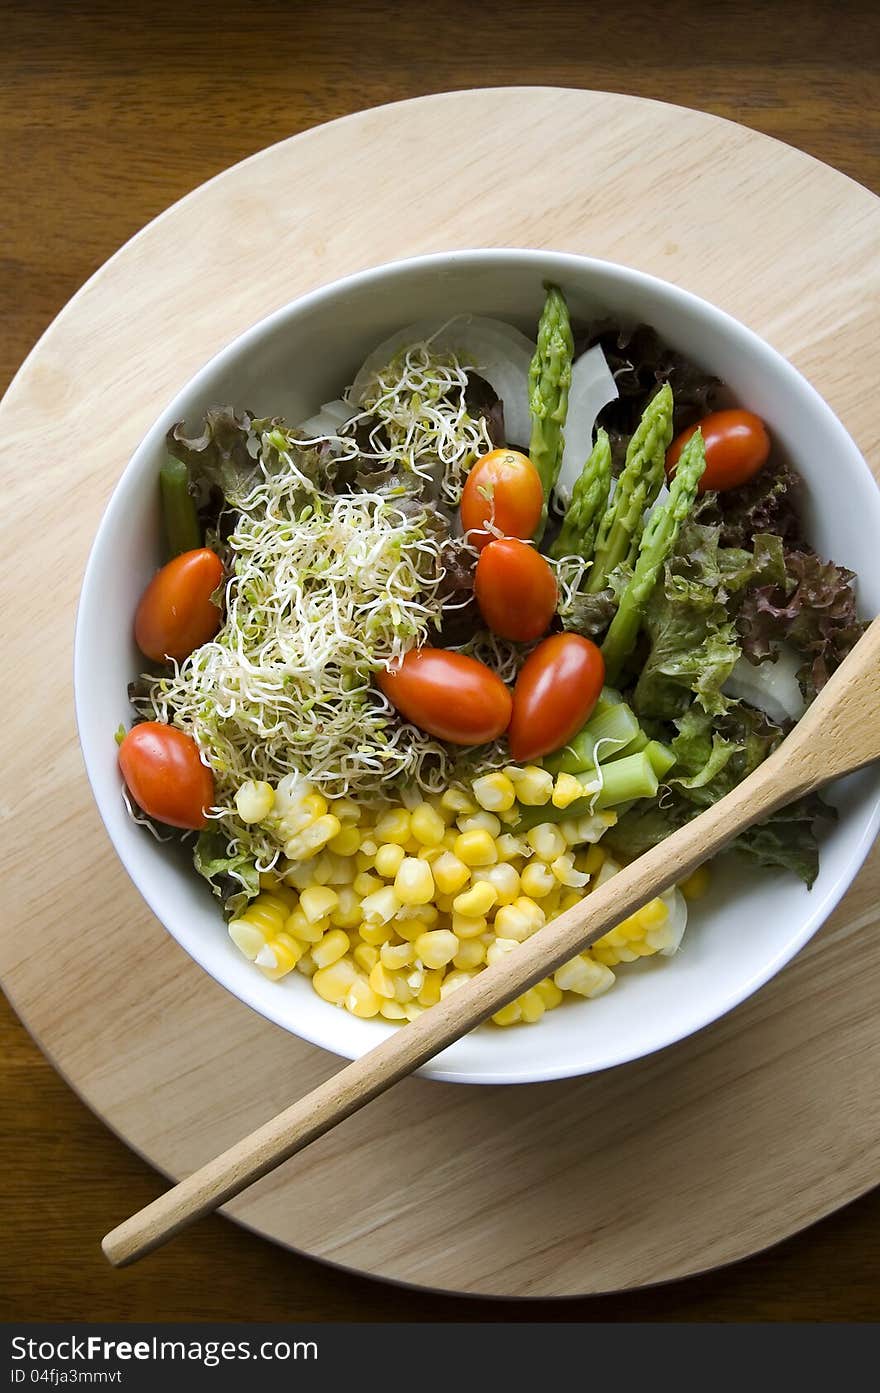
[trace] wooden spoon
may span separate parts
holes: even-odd
[[[112,1230],[103,1240],[103,1251],[113,1265],[126,1265],[159,1246],[191,1222],[219,1206],[322,1135],[590,945],[670,885],[684,878],[739,833],[785,804],[880,758],[880,617],[873,623],[789,736],[755,772],[720,801],[626,867],[574,907],[555,918],[522,945],[308,1094]]]

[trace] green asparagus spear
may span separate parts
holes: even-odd
[[[529,455],[541,479],[544,493],[542,516],[534,540],[539,541],[546,525],[548,501],[560,468],[564,444],[563,429],[567,413],[574,345],[566,302],[559,287],[547,284],[547,296],[538,327],[537,346],[529,371],[529,401],[532,424]]]
[[[690,512],[696,497],[698,484],[706,465],[704,440],[701,431],[697,430],[687,444],[679,460],[666,503],[654,512],[644,530],[633,574],[623,594],[602,646],[608,681],[614,683],[636,640],[644,611],[662,568],[675,546],[681,524]]]
[[[624,467],[617,481],[617,486],[598,527],[593,566],[588,576],[585,588],[588,593],[596,593],[605,588],[612,570],[624,563],[633,564],[638,547],[644,511],[655,501],[664,480],[665,455],[672,438],[673,395],[668,383],[664,385],[647,406],[627,448]]]
[[[187,465],[178,459],[169,457],[160,469],[160,486],[162,515],[169,556],[173,558],[181,553],[202,547],[202,537],[195,504],[188,490],[189,476]]]
[[[573,489],[571,500],[565,514],[561,530],[551,550],[551,555],[557,559],[572,555],[590,558],[593,553],[599,522],[607,506],[611,475],[611,450],[607,432],[600,428],[592,451]]]

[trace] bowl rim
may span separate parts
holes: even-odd
[[[563,280],[567,269],[576,276],[592,273],[609,285],[635,285],[715,321],[720,334],[746,342],[753,355],[771,360],[824,415],[853,467],[860,467],[875,485],[873,474],[859,448],[829,404],[796,367],[756,331],[710,301],[670,281],[619,262],[548,248],[455,248],[395,259],[331,280],[279,306],[224,345],[178,388],[139,442],[114,485],[93,538],[81,580],[74,627],[73,662],[74,713],[85,772],[105,831],[126,873],[153,914],[176,943],[214,981],[263,1018],[312,1045],[348,1060],[356,1058],[333,1041],[332,1014],[325,1015],[331,1029],[292,1028],[280,992],[278,1010],[256,999],[256,979],[253,992],[248,979],[235,965],[208,966],[197,944],[188,944],[168,922],[153,890],[155,877],[131,865],[114,831],[110,807],[96,783],[84,730],[86,676],[83,655],[83,634],[102,554],[123,504],[128,485],[138,474],[144,461],[161,442],[180,399],[190,395],[200,383],[285,322],[346,292],[394,277],[462,264],[496,264],[512,258],[526,271],[532,266]],[[680,1025],[663,1034],[648,1048],[620,1046],[585,1062],[574,1056],[563,1064],[525,1068],[500,1074],[488,1067],[464,1069],[430,1060],[417,1075],[443,1082],[493,1085],[538,1083],[583,1076],[646,1058],[703,1030],[738,1007],[776,975],[816,933],[850,888],[880,829],[880,774],[877,770],[870,808],[861,814],[862,830],[849,846],[844,866],[822,896],[811,904],[796,933],[764,965],[727,995],[720,1006],[691,1012]]]

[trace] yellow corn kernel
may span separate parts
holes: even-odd
[[[526,834],[526,839],[534,852],[541,860],[550,863],[565,852],[566,844],[561,832],[553,823],[545,822],[530,829]]]
[[[361,834],[357,826],[352,824],[342,825],[341,831],[328,843],[329,850],[335,854],[346,857],[351,857],[361,848]]]
[[[288,840],[285,845],[285,855],[291,860],[306,860],[316,855],[318,851],[337,835],[341,828],[339,820],[333,814],[326,814],[318,817],[308,826]]]
[[[368,871],[362,871],[355,878],[352,885],[353,891],[362,897],[368,896],[383,888],[383,883],[381,879]]]
[[[387,943],[381,947],[379,955],[383,966],[392,971],[400,970],[413,962],[415,955],[414,947],[409,941],[399,944]]]
[[[314,945],[311,949],[312,956],[319,969],[328,967],[342,958],[349,950],[351,946],[349,936],[341,929],[332,929],[325,934],[319,943]]]
[[[560,967],[553,975],[554,984],[562,991],[571,991],[588,998],[593,998],[602,994],[614,984],[615,977],[610,968],[592,958],[589,954],[582,954]]]
[[[494,1023],[499,1026],[507,1026],[515,1024],[521,1021],[522,1017],[521,1007],[518,1000],[514,1000],[503,1007],[496,1013],[491,1018]]]
[[[303,946],[290,936],[282,931],[263,946],[254,960],[256,966],[271,980],[276,981],[292,970],[305,950]]]
[[[516,869],[508,863],[501,862],[496,865],[474,871],[473,878],[474,884],[485,883],[494,889],[496,893],[496,902],[501,905],[512,903],[521,894],[521,885],[520,876]]]
[[[494,886],[484,881],[474,883],[469,889],[459,894],[453,901],[453,909],[455,913],[471,917],[485,916],[498,900],[498,893]]]
[[[413,906],[430,904],[435,892],[435,883],[430,865],[416,857],[405,857],[401,863],[395,877],[394,890],[401,904]]]
[[[320,794],[316,792],[311,792],[302,799],[302,806],[313,818],[317,819],[328,813],[328,804],[326,799]]]
[[[329,919],[323,918],[313,921],[309,920],[301,908],[297,907],[288,917],[284,925],[285,931],[304,943],[317,943],[329,927]]]
[[[581,891],[572,889],[564,890],[559,900],[558,908],[557,912],[561,913],[580,904],[583,897]]]
[[[411,831],[411,821],[409,812],[404,808],[393,808],[382,813],[376,823],[376,837],[379,843],[393,842],[402,846],[408,841]]]
[[[272,810],[275,800],[275,792],[271,785],[264,781],[255,781],[247,780],[236,790],[235,799],[236,809],[241,820],[247,824],[254,824],[262,822]]]
[[[441,1001],[447,997],[460,987],[464,985],[476,975],[476,970],[470,971],[456,970],[447,974],[441,983],[440,992]]]
[[[361,820],[362,812],[361,806],[353,800],[347,797],[341,797],[332,800],[332,810],[342,823],[357,823]]]
[[[584,796],[584,788],[580,781],[571,774],[562,772],[558,775],[554,783],[551,801],[554,807],[561,809],[565,809],[577,800]]]
[[[519,896],[515,902],[514,907],[524,914],[535,929],[540,928],[546,921],[546,914],[544,908],[526,896]]]
[[[426,929],[426,925],[419,920],[411,919],[403,919],[395,917],[389,928],[393,931],[391,937],[395,934],[402,940],[412,944]]]
[[[426,1007],[436,1004],[440,999],[440,993],[444,973],[442,969],[438,970],[429,970],[424,973],[423,983],[417,998],[420,1005]]]
[[[441,840],[440,844],[428,846],[422,844],[417,852],[418,858],[424,860],[429,864],[433,865],[434,862],[439,859],[447,852]]]
[[[392,923],[361,923],[359,930],[360,936],[364,942],[371,946],[380,946],[390,940],[394,931]]]
[[[449,916],[453,913],[452,906],[454,898],[453,894],[445,894],[438,891],[435,895],[434,904],[438,911],[442,915]]]
[[[387,842],[379,846],[375,858],[375,868],[379,875],[389,879],[394,878],[405,856],[404,848],[397,843]]]
[[[416,995],[409,983],[407,969],[388,974],[393,985],[394,1000],[403,1005],[414,999]],[[419,977],[419,988],[421,987],[423,979]]]
[[[369,974],[379,961],[379,949],[372,945],[361,943],[354,949],[352,956],[356,964],[364,972]]]
[[[522,942],[534,932],[530,919],[525,915],[514,905],[502,906],[497,912],[494,921],[495,932],[501,939]]]
[[[454,933],[447,930],[431,930],[420,934],[415,940],[414,946],[416,954],[426,967],[434,969],[443,967],[452,961],[459,948],[459,939]]]
[[[574,864],[574,856],[570,853],[566,853],[554,859],[550,866],[551,872],[560,883],[568,888],[582,888],[589,882],[589,875],[583,872],[577,871]]]
[[[597,875],[602,868],[605,858],[605,853],[603,849],[597,845],[593,844],[588,847],[583,859],[583,870],[593,876]]]
[[[361,902],[360,898],[351,886],[340,886],[337,892],[337,905],[331,912],[330,917],[331,923],[338,927],[346,929],[353,929],[359,927],[362,919]]]
[[[669,910],[663,899],[658,897],[651,900],[645,905],[633,916],[637,921],[641,930],[647,932],[663,924],[669,917]]]
[[[709,887],[710,881],[710,874],[708,865],[704,864],[700,866],[679,884],[679,888],[688,901],[698,900],[705,894]]]
[[[485,829],[477,829],[470,831],[462,832],[456,837],[454,849],[455,855],[468,867],[492,865],[497,861],[498,857],[492,836]]]
[[[422,848],[423,844],[418,841],[412,834],[403,845],[403,849],[406,856],[411,857],[417,857]]]
[[[385,1000],[380,1006],[380,1014],[386,1019],[399,1022],[407,1019],[406,1012],[404,1006],[394,1000]]]
[[[394,887],[385,886],[362,899],[361,909],[365,923],[387,923],[402,905]]]
[[[462,942],[458,951],[452,961],[455,968],[465,970],[472,969],[486,962],[486,956],[487,946],[478,938],[472,938]]]
[[[438,858],[431,863],[432,872],[436,887],[442,894],[455,894],[466,884],[470,876],[470,868],[451,851],[444,849]]]
[[[545,1013],[546,1007],[543,997],[537,988],[531,988],[517,999],[522,1015],[523,1023],[534,1023],[540,1020]]]
[[[561,1003],[563,999],[563,992],[551,978],[546,978],[536,984],[534,989],[540,994],[547,1010],[553,1009]]]
[[[423,1014],[424,1008],[416,1002],[408,1002],[404,1007],[404,1012],[407,1020],[411,1022],[416,1019],[419,1015]]]
[[[476,806],[470,796],[461,787],[449,787],[440,798],[440,810],[451,813],[456,817],[461,814],[472,813],[476,811]]]
[[[342,1004],[358,974],[354,965],[349,958],[343,957],[327,967],[318,969],[311,978],[314,989],[323,1000],[335,1005]]]
[[[346,1010],[357,1017],[364,1018],[371,1018],[379,1014],[380,1006],[380,999],[363,977],[357,977],[349,989],[344,1002]]]
[[[369,983],[372,989],[379,997],[390,1000],[394,998],[394,980],[391,974],[381,961],[372,967],[369,974]]]
[[[476,779],[472,786],[475,799],[481,808],[492,813],[506,812],[512,809],[516,798],[514,785],[505,774],[497,771]]]
[[[287,916],[287,911],[280,901],[275,900],[271,895],[264,892],[248,905],[246,909],[240,917],[269,934],[281,929]]]
[[[531,898],[537,900],[542,899],[550,893],[559,883],[551,869],[544,861],[534,860],[525,866],[521,873],[521,880],[522,890]]]
[[[489,965],[493,965],[501,960],[510,952],[519,946],[519,941],[511,938],[501,937],[497,937],[494,942],[488,945],[486,957]]]
[[[499,860],[503,862],[508,862],[521,857],[526,857],[530,855],[530,849],[527,843],[521,838],[509,833],[503,833],[496,841],[496,850]]]
[[[466,916],[453,911],[451,923],[452,931],[457,938],[464,940],[478,937],[485,933],[488,928],[488,924],[486,918],[482,916]]]
[[[422,802],[411,811],[410,818],[412,835],[421,846],[432,847],[441,845],[446,829],[446,824],[436,809],[430,803]]]
[[[266,943],[266,937],[262,930],[255,925],[244,919],[231,920],[228,926],[228,934],[243,955],[253,962]]]
[[[317,969],[310,951],[305,950],[296,965],[296,971],[310,979],[313,977]]]
[[[457,821],[458,830],[463,833],[476,830],[485,830],[493,840],[501,834],[502,826],[500,821],[496,815],[484,809],[473,814],[460,816]]]
[[[339,899],[336,891],[327,886],[314,886],[303,891],[300,896],[300,908],[308,921],[313,924],[318,920],[329,916],[338,905]]]
[[[423,928],[433,928],[439,921],[439,912],[433,903],[417,905],[404,905],[395,915],[395,925],[402,923],[418,923]]]
[[[525,806],[540,806],[549,802],[553,793],[554,782],[552,774],[537,765],[528,765],[522,768],[508,767],[504,772],[514,784],[517,802]]]

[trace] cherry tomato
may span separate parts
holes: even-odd
[[[589,640],[573,633],[561,633],[547,638],[529,655],[520,671],[514,690],[512,718],[508,733],[511,756],[518,762],[529,762],[560,748],[576,734],[587,720],[599,697],[604,682],[605,664],[599,648]]]
[[[684,446],[699,427],[705,441],[706,467],[698,486],[698,492],[731,490],[747,482],[764,466],[770,453],[770,440],[763,422],[753,413],[738,409],[716,411],[680,433],[672,443],[666,455],[666,472],[672,476]]]
[[[181,661],[216,634],[222,619],[221,611],[210,598],[222,581],[223,567],[217,555],[209,549],[201,548],[180,554],[158,571],[145,590],[138,606],[135,619],[135,638],[139,648],[148,657],[158,662],[171,658]]]
[[[379,673],[376,680],[384,694],[404,718],[431,735],[457,745],[479,745],[495,739],[507,729],[511,713],[511,695],[501,679],[484,664],[468,656],[439,649],[425,647],[407,653],[399,667]]]
[[[474,589],[480,610],[489,628],[501,637],[522,642],[532,641],[545,633],[556,610],[558,594],[554,573],[543,556],[532,546],[513,537],[491,541],[482,551],[476,567]]]
[[[206,811],[214,801],[214,782],[212,772],[201,762],[196,742],[175,727],[155,722],[145,722],[135,726],[128,732],[119,749],[118,758],[121,773],[134,800],[145,813],[158,821],[178,828],[201,829],[206,825]]]
[[[543,488],[537,471],[527,455],[508,449],[497,449],[477,459],[469,474],[461,497],[461,522],[471,544],[481,550],[494,535],[484,529],[489,520],[503,535],[526,539],[533,535],[540,519],[543,506]]]

